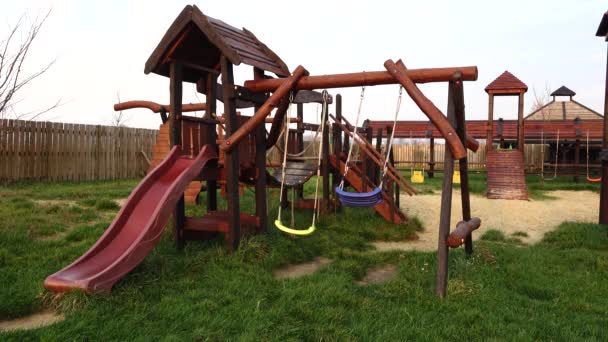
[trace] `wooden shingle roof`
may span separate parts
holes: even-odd
[[[605,12],[598,27],[596,34],[596,36],[601,37],[606,37],[608,41],[608,12]]]
[[[576,95],[576,93],[570,89],[565,86],[562,86],[550,94],[552,96],[569,96],[571,97]]]
[[[601,114],[591,109],[576,101],[572,100],[570,101],[552,101],[525,117],[524,120],[543,121],[572,121],[578,118],[582,120],[596,120],[604,118]]]
[[[526,92],[528,88],[527,85],[520,80],[508,71],[505,71],[498,77],[496,79],[486,86],[485,91],[489,93],[500,93],[504,92],[506,93],[510,93],[514,91],[521,91]]]
[[[169,76],[169,67],[171,60],[181,63],[184,68],[184,81],[196,82],[209,72],[219,72],[219,63],[221,55],[226,56],[232,64],[237,65],[244,63],[273,73],[281,77],[289,76],[289,70],[286,64],[251,32],[245,29],[238,29],[217,19],[206,16],[196,5],[187,5],[171,25],[147,61],[144,70],[146,74],[150,72],[165,76]]]

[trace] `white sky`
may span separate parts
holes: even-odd
[[[506,69],[529,85],[525,106],[527,113],[533,100],[533,87],[542,92],[546,84],[553,90],[564,84],[577,93],[576,100],[603,113],[606,54],[606,42],[594,36],[601,17],[607,8],[605,1],[409,1],[222,1],[195,2],[205,14],[235,26],[249,29],[280,56],[292,70],[300,63],[314,75],[362,71],[383,70],[384,60],[402,58],[408,68],[443,67],[476,65],[479,69],[479,80],[464,84],[468,119],[486,119],[488,97],[483,88]],[[24,99],[19,108],[25,110],[44,107],[61,98],[65,104],[43,119],[54,121],[102,124],[109,124],[118,90],[122,100],[149,100],[168,104],[168,79],[157,75],[143,75],[144,63],[174,19],[189,1],[134,0],[130,1],[22,0],[3,2],[0,14],[0,37],[5,37],[8,29],[23,12],[36,13],[52,7],[52,14],[34,47],[26,69],[33,70],[52,59],[58,60],[52,69],[23,93]],[[367,87],[362,118],[391,120],[398,91],[397,86]],[[131,111],[127,126],[157,128],[160,122],[158,115],[143,111]],[[345,117],[354,120],[360,88],[329,90],[332,94],[343,93]],[[421,85],[421,89],[440,108],[446,108],[447,84]],[[516,98],[501,98],[496,103],[495,117],[516,118]],[[400,114],[401,120],[425,120],[425,116],[407,98]],[[236,82],[241,84],[252,74],[250,66],[240,65],[236,72]],[[184,103],[198,102],[193,85],[185,85]],[[314,122],[316,109],[312,104],[306,114],[306,121]]]

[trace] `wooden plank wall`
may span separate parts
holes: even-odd
[[[145,153],[151,160],[158,130],[63,123],[0,119],[0,182],[5,183],[24,180],[79,181],[102,180],[141,177],[149,166],[141,153]]]

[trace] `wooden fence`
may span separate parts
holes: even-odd
[[[428,141],[421,140],[412,142],[396,144],[393,147],[394,160],[397,167],[406,168],[412,167],[419,168],[428,168],[430,160],[430,145]],[[529,144],[525,146],[525,165],[528,170],[541,170],[543,155],[542,149],[542,145],[535,145]],[[477,153],[468,150],[468,161],[471,169],[485,169],[486,157],[486,150],[485,143],[481,142]],[[435,163],[435,169],[442,170],[443,166],[445,149],[446,145],[436,143],[434,147],[435,154],[434,159]],[[275,148],[268,154],[268,160],[274,163],[281,163],[282,157]],[[313,148],[309,148],[304,155],[306,157],[314,157],[318,151],[318,145]],[[358,156],[358,147],[354,144],[353,156]],[[546,145],[544,158],[548,159],[548,148]],[[304,146],[307,146],[312,142],[306,141]],[[383,154],[386,147],[383,144]],[[309,162],[316,162],[313,159]]]
[[[147,158],[151,159],[158,130],[63,123],[27,121],[0,119],[0,181],[4,183],[22,180],[81,181],[142,177],[148,166]]]

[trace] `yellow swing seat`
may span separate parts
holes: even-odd
[[[282,224],[281,220],[277,219],[276,221],[275,219],[275,226],[280,230],[286,233],[292,234],[295,235],[304,236],[312,234],[316,229],[315,225],[314,224],[309,227],[309,228],[301,230],[291,228],[286,226]]]
[[[454,171],[452,180],[454,184],[460,184],[461,179],[460,176],[460,171]]]
[[[424,183],[424,175],[422,171],[418,170],[416,171],[414,171],[411,177],[411,182],[414,183]]]

